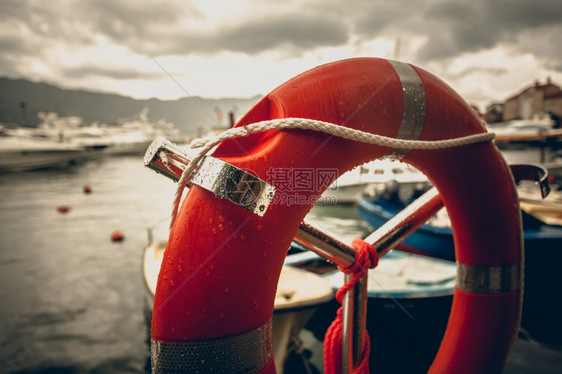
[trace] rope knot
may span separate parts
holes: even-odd
[[[340,271],[349,274],[360,272],[364,273],[367,269],[376,267],[378,263],[379,258],[378,254],[373,246],[362,239],[357,238],[352,241],[352,246],[355,250],[355,259],[354,263],[346,267],[342,266],[338,267]]]
[[[361,278],[365,274],[369,268],[375,268],[378,264],[379,257],[378,254],[373,246],[361,239],[357,238],[352,241],[352,246],[355,250],[355,259],[354,263],[346,267],[342,266],[338,266],[339,270],[346,274],[352,274],[354,275],[351,280],[342,286],[336,293],[336,299],[341,303],[346,292],[354,286]]]

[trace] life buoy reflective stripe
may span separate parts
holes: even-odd
[[[170,236],[158,282],[152,325],[153,340],[166,343],[210,341],[255,330],[272,317],[276,286],[286,251],[295,232],[317,196],[339,175],[357,165],[397,151],[384,147],[360,143],[310,131],[269,131],[223,142],[212,155],[268,182],[276,188],[275,198],[262,218],[195,185],[190,189]],[[440,349],[431,368],[431,372],[500,372],[516,334],[520,317],[522,240],[518,204],[512,176],[501,155],[492,143],[481,143],[456,148],[435,150],[412,150],[400,154],[403,160],[422,170],[439,190],[452,221],[458,262],[466,269],[466,284],[480,284],[480,274],[509,273],[510,285],[492,290],[492,282],[477,289],[461,286],[455,293],[449,324]],[[325,65],[299,75],[268,94],[238,122],[236,127],[269,119],[295,117],[316,119],[390,137],[412,137],[421,140],[451,139],[485,132],[485,128],[470,107],[450,88],[436,77],[414,66],[380,59],[362,58],[341,61]],[[298,205],[279,197],[299,194]],[[275,372],[270,362],[261,372]],[[338,171],[330,176],[319,171]]]
[[[418,140],[422,132],[425,119],[426,102],[425,91],[423,85],[419,76],[416,72],[410,65],[395,61],[389,61],[395,70],[400,80],[403,93],[402,112],[402,117],[399,129],[396,137],[399,139],[414,140]],[[403,156],[407,154],[407,150],[398,149],[391,152]]]
[[[254,330],[241,334],[208,341],[177,343],[168,343],[152,340],[151,345],[151,355],[152,373],[156,374],[175,373],[220,373],[224,374],[237,373],[243,373],[252,374],[257,373],[267,365],[273,356],[272,337],[272,320]]]

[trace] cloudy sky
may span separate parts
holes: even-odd
[[[368,56],[391,58],[409,62],[428,70],[446,81],[469,102],[484,106],[494,100],[502,100],[538,79],[544,82],[548,76],[556,83],[562,84],[562,0],[393,0],[72,0],[0,0],[0,76],[49,82],[64,87],[116,93],[138,98],[173,99],[189,95],[213,98],[263,95],[293,76],[320,64],[349,57]]]

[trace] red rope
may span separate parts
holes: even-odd
[[[338,267],[340,271],[346,274],[353,274],[352,279],[341,287],[336,293],[336,298],[340,304],[342,303],[345,293],[351,289],[361,278],[365,274],[369,268],[376,268],[379,258],[377,253],[373,246],[366,242],[360,239],[355,239],[352,244],[356,252],[356,258],[354,263],[348,267]],[[328,329],[325,335],[324,342],[324,370],[325,374],[337,374],[341,373],[342,352],[342,306],[337,310],[337,316]],[[353,370],[353,374],[369,374],[369,366],[368,366],[370,347],[370,340],[367,332],[365,330],[362,357],[361,361]]]

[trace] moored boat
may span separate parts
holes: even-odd
[[[557,284],[557,265],[562,259],[562,227],[548,224],[522,210],[523,229],[525,252],[525,287],[522,325],[535,338],[548,340],[553,338],[558,339],[562,331],[562,324],[558,317],[557,301],[551,297],[554,292],[553,285]],[[407,237],[397,248],[403,251],[420,254],[451,261],[455,261],[455,244],[452,227],[444,208],[438,214]],[[390,199],[386,196],[380,196],[374,199],[364,199],[359,202],[358,208],[360,216],[372,226],[378,228],[404,208],[405,204],[395,199]]]
[[[556,127],[556,123],[549,114],[543,114],[532,117],[534,118],[513,120],[504,122],[489,124],[488,128],[496,134],[495,142],[502,144],[507,143],[534,144],[548,142],[552,143],[557,141],[562,135],[562,129]]]
[[[22,171],[65,166],[79,161],[87,157],[88,153],[87,149],[79,145],[60,143],[54,141],[35,139],[29,137],[15,136],[5,136],[0,138],[0,171]]]
[[[82,118],[74,116],[59,117],[57,113],[49,112],[40,112],[38,116],[43,121],[31,132],[34,137],[38,137],[62,143],[69,143],[91,149],[103,150],[103,155],[141,155],[155,137],[163,136],[181,143],[183,138],[180,132],[173,123],[163,120],[153,121],[148,118],[148,109],[144,108],[139,114],[130,118],[119,120],[119,124],[114,125],[94,123],[85,125]]]
[[[373,196],[379,190],[383,187],[386,182],[393,180],[400,182],[403,187],[402,191],[404,199],[410,198],[416,189],[422,188],[426,187],[429,183],[426,176],[410,165],[397,160],[387,159],[377,159],[357,167],[343,174],[323,193],[322,198],[319,203],[325,202],[330,203],[335,202],[339,204],[356,204],[363,197],[367,195]]]
[[[273,351],[277,373],[283,374],[286,359],[290,353],[288,349],[289,345],[298,339],[298,333],[310,319],[318,308],[330,302],[333,298],[333,292],[329,281],[313,273],[290,266],[284,266],[279,279],[275,300],[275,307],[273,317]],[[142,267],[147,305],[152,312],[158,277],[165,249],[165,243],[152,242],[145,248],[143,256]]]

